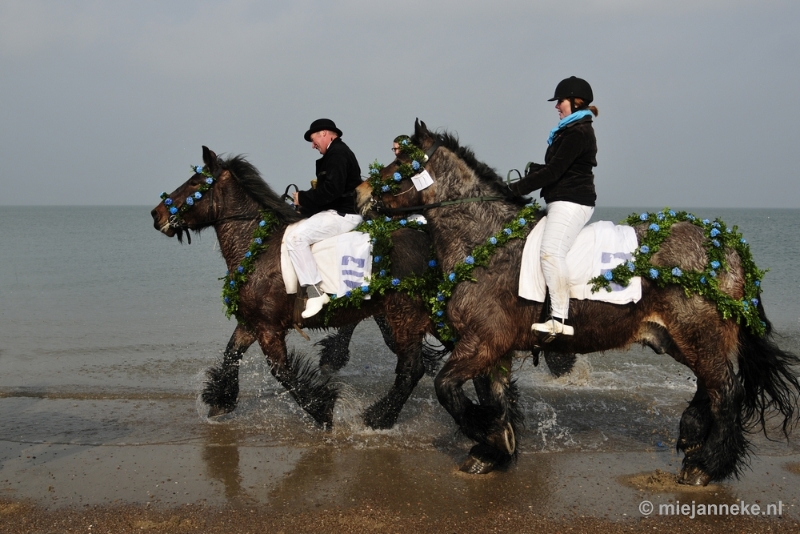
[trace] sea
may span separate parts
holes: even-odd
[[[84,446],[109,444],[190,443],[211,439],[210,429],[224,428],[239,443],[289,447],[372,447],[406,451],[438,449],[467,451],[469,444],[437,401],[431,376],[423,378],[392,429],[377,431],[364,427],[359,414],[389,388],[394,379],[395,357],[384,345],[373,320],[362,321],[354,333],[349,364],[331,379],[340,392],[333,431],[321,431],[276,382],[256,344],[246,353],[241,368],[240,404],[233,413],[211,420],[200,398],[206,370],[217,363],[236,323],[224,316],[220,294],[225,266],[212,228],[192,237],[191,245],[155,231],[148,206],[0,207],[0,442],[23,444],[44,443]],[[536,367],[531,358],[519,358],[513,369],[526,422],[518,440],[520,453],[595,451],[605,452],[674,450],[680,416],[697,387],[693,373],[669,357],[635,345],[629,349],[580,356],[571,374],[554,379],[543,361]],[[688,209],[700,218],[719,218],[744,233],[759,268],[770,270],[763,279],[763,304],[782,348],[800,355],[800,209]],[[309,359],[319,358],[316,343],[326,334],[311,332],[311,342],[290,331],[286,343]],[[598,208],[593,219],[618,221],[647,207]],[[796,454],[797,445],[754,438],[761,453]]]

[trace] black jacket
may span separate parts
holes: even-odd
[[[298,196],[302,214],[311,215],[319,212],[332,209],[344,213],[356,213],[354,190],[362,182],[359,164],[354,154],[339,137],[333,140],[323,156],[316,161],[316,168],[317,184],[315,189],[300,191]]]
[[[559,131],[545,153],[545,165],[534,165],[526,176],[509,186],[513,193],[521,196],[526,195],[535,190],[541,189],[540,195],[548,204],[555,201],[567,201],[588,206],[595,206],[596,196],[592,168],[597,166],[596,158],[597,146],[591,117],[587,117],[568,125]]]

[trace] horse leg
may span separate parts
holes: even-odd
[[[239,366],[241,359],[248,348],[255,340],[255,336],[241,325],[237,325],[225,349],[221,365],[210,368],[206,373],[208,379],[201,396],[203,402],[209,406],[208,418],[232,412],[236,409],[239,390]]]
[[[473,384],[480,404],[484,406],[492,406],[501,413],[501,418],[507,420],[513,431],[498,435],[494,435],[495,439],[502,438],[503,442],[499,443],[493,443],[491,448],[479,443],[473,447],[467,460],[462,466],[461,470],[469,473],[478,474],[488,473],[498,466],[506,464],[513,455],[498,455],[495,451],[499,449],[512,449],[516,453],[515,434],[524,425],[524,417],[518,404],[519,392],[515,382],[511,378],[510,370],[514,353],[509,351],[498,363],[490,373],[473,379]],[[508,444],[504,442],[510,440]]]
[[[348,362],[350,357],[349,346],[354,331],[358,322],[342,326],[335,332],[318,341],[316,345],[321,346],[322,350],[320,354],[319,366],[321,371],[326,374],[332,374],[343,368]]]
[[[576,353],[561,353],[544,350],[544,358],[550,372],[556,378],[569,374],[572,370],[577,359]]]
[[[726,361],[712,382],[703,376],[698,376],[698,389],[694,398],[682,416],[677,448],[685,453],[679,480],[682,484],[706,486],[710,481],[723,480],[733,475],[738,477],[748,451],[748,443],[745,437],[741,414],[742,403],[744,396],[743,387],[735,375],[731,363]]]
[[[468,437],[479,443],[470,452],[470,458],[460,467],[463,471],[475,474],[483,474],[510,462],[515,451],[515,433],[508,417],[498,403],[479,405],[472,402],[463,391],[463,384],[468,380],[472,380],[487,374],[494,366],[490,357],[488,347],[481,347],[475,337],[464,337],[457,344],[452,355],[435,378],[435,387],[438,400],[452,416],[462,432]],[[478,389],[484,379],[478,379]]]
[[[329,384],[329,377],[322,376],[318,366],[314,366],[310,361],[299,356],[293,352],[287,353],[285,341],[285,332],[275,332],[267,330],[260,330],[257,335],[260,347],[270,363],[272,374],[306,412],[317,422],[325,428],[332,426],[334,405],[338,397],[336,389]]]

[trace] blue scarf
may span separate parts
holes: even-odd
[[[592,115],[591,111],[587,109],[583,109],[575,112],[565,117],[559,121],[556,127],[551,130],[547,141],[548,145],[552,145],[554,138],[558,131],[565,127],[567,125],[577,121],[584,118],[584,117]]]

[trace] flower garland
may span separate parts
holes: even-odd
[[[686,212],[676,212],[666,207],[662,212],[633,214],[621,223],[630,226],[648,223],[648,228],[631,260],[601,274],[590,280],[594,292],[604,288],[609,291],[611,282],[625,287],[635,275],[652,281],[662,288],[669,284],[681,285],[687,297],[696,294],[713,301],[724,319],[735,318],[738,322],[743,323],[756,335],[763,338],[766,326],[759,316],[758,308],[761,280],[767,271],[758,269],[752,257],[749,245],[739,232],[737,226],[729,228],[719,218],[712,222],[708,219],[698,220],[696,216]],[[689,222],[703,229],[706,240],[708,263],[702,271],[684,271],[677,266],[656,266],[651,263],[652,256],[658,252],[661,244],[670,236],[672,225],[679,222]],[[734,299],[719,289],[718,271],[727,270],[726,249],[734,249],[739,256],[744,274],[744,295],[742,299]]]
[[[513,239],[525,239],[528,233],[526,229],[531,223],[535,224],[536,214],[541,208],[535,200],[534,202],[522,208],[510,222],[506,223],[501,230],[487,239],[486,243],[476,246],[470,255],[466,256],[463,262],[457,263],[452,271],[442,278],[438,284],[436,293],[429,300],[429,305],[440,340],[445,341],[456,340],[456,334],[452,326],[445,320],[447,304],[457,284],[465,280],[474,281],[473,272],[476,267],[486,267],[498,248],[503,246]]]
[[[435,291],[435,284],[441,273],[437,268],[438,264],[435,259],[431,259],[428,264],[429,268],[423,276],[410,275],[401,279],[391,275],[391,266],[390,253],[393,247],[391,236],[392,232],[402,228],[409,228],[426,231],[425,225],[416,221],[404,219],[396,220],[389,217],[379,219],[365,220],[354,231],[368,233],[371,237],[373,260],[372,277],[365,282],[360,288],[348,291],[342,295],[333,295],[326,308],[326,325],[336,310],[351,306],[359,308],[367,296],[378,295],[384,296],[387,291],[400,291],[413,296],[421,296],[427,301],[427,297]]]
[[[247,280],[248,275],[255,270],[255,261],[259,254],[268,248],[265,242],[279,224],[277,216],[269,211],[262,211],[260,220],[252,235],[252,240],[240,264],[232,271],[227,271],[224,277],[219,278],[223,280],[222,297],[226,316],[229,320],[232,315],[236,315],[239,308],[239,290]]]
[[[212,174],[207,170],[200,166],[191,166],[192,170],[205,177],[204,182],[198,187],[198,191],[186,198],[184,203],[179,208],[174,206],[174,201],[166,192],[162,192],[160,197],[168,208],[171,215],[175,217],[177,221],[182,221],[182,214],[192,207],[196,200],[200,200],[205,192],[211,188],[215,180]]]
[[[381,172],[385,167],[376,160],[370,164],[368,181],[371,185],[374,197],[379,197],[384,193],[397,193],[399,190],[399,185],[402,180],[416,175],[424,170],[424,165],[427,161],[428,157],[420,148],[414,145],[407,139],[403,139],[398,143],[402,154],[406,155],[411,161],[411,163],[401,163],[395,173],[390,177],[384,180],[381,177]]]

